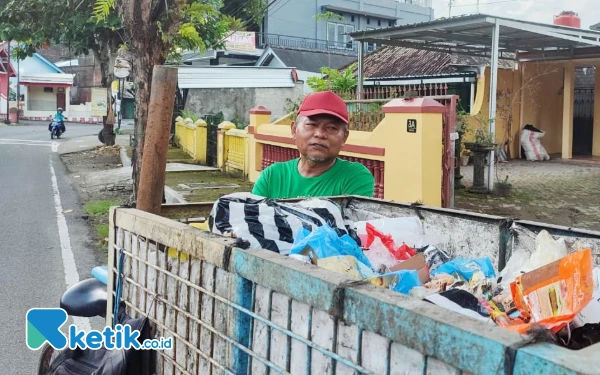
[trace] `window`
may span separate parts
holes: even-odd
[[[378,20],[378,25],[380,28],[381,24],[381,20]]]
[[[367,17],[366,19],[366,23],[369,24],[370,24],[370,17]]]
[[[44,87],[44,92],[47,93],[53,93],[53,88],[51,87]]]
[[[353,14],[351,17],[351,22],[355,22],[355,17]]]
[[[353,49],[352,40],[350,36],[345,34],[351,33],[355,31],[354,25],[349,25],[337,23],[329,22],[327,24],[327,37],[329,48],[344,49]]]
[[[397,21],[389,21],[389,25],[390,27],[395,26],[396,22]]]
[[[366,48],[369,53],[374,51],[377,47],[376,43],[367,43]],[[368,28],[366,29],[367,31],[372,30],[376,30],[373,28]]]

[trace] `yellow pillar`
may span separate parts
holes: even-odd
[[[418,202],[431,206],[441,207],[442,167],[442,117],[445,107],[437,101],[427,98],[414,98],[409,100],[401,99],[395,99],[384,105],[383,110],[385,117],[383,121],[373,132],[369,143],[385,145],[385,159],[384,182],[385,199],[411,203]]]
[[[228,121],[225,121],[218,125],[217,140],[217,167],[224,171],[225,167],[225,164],[227,161],[228,145],[227,145],[225,133],[229,130],[237,128],[234,124]]]
[[[250,123],[247,129],[249,136],[249,160],[248,162],[249,166],[248,177],[249,181],[254,182],[258,179],[261,171],[262,153],[263,153],[262,144],[257,142],[254,136],[258,131],[261,125],[268,124],[271,122],[271,111],[262,106],[253,107],[249,112]]]
[[[564,69],[563,101],[563,110],[562,133],[562,159],[572,159],[573,129],[574,99],[575,68],[573,64],[567,64]]]
[[[202,164],[206,164],[207,144],[207,124],[204,120],[200,119],[193,124],[197,126],[196,127],[194,134],[195,139],[194,144],[194,159]]]
[[[592,154],[595,156],[600,156],[600,65],[597,65],[595,71],[595,83],[594,112],[593,117],[594,121],[593,132],[593,143]]]

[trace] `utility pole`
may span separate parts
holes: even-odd
[[[16,118],[18,124],[19,122],[20,102],[20,59],[17,59],[17,77],[16,96],[16,100],[17,106],[16,104],[17,109]]]
[[[7,103],[6,104],[6,117],[5,124],[10,124],[9,112],[10,106],[10,68],[11,64],[10,59],[10,39],[7,43],[7,62],[6,66],[7,80],[7,94],[6,99]]]
[[[457,0],[448,0],[449,13],[449,17],[451,17],[451,11],[452,7],[456,1]]]

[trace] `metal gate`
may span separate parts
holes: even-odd
[[[218,125],[223,121],[224,117],[222,112],[218,112],[220,113],[205,115],[203,118],[207,125],[207,147],[206,162],[207,166],[216,167],[217,165],[217,139]]]
[[[591,155],[592,151],[594,104],[594,88],[575,88],[573,130],[573,153],[579,155]]]

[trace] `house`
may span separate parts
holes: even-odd
[[[309,77],[316,76],[321,77],[321,68],[328,67],[338,69],[356,60],[354,56],[327,51],[274,47],[267,47],[256,63],[256,66],[267,67],[290,68],[295,68],[299,80],[304,82],[304,93],[307,94],[313,91],[306,83]]]
[[[16,77],[17,74],[13,64],[9,61],[8,56],[8,51],[3,47],[5,46],[0,46],[0,113],[4,119],[6,119],[7,113],[7,100],[10,100],[10,95],[7,82],[8,83],[11,77]]]
[[[398,94],[407,89],[420,91],[422,95],[457,94],[461,99],[461,105],[464,110],[469,111],[473,105],[477,92],[477,83],[485,68],[489,66],[489,59],[455,54],[437,51],[422,50],[388,45],[378,49],[364,57],[363,70],[364,78],[363,85],[367,96],[380,92],[384,94],[394,92]],[[499,60],[499,66],[501,70],[512,71],[515,67],[514,62],[507,60]],[[344,69],[351,65],[356,60],[341,68]],[[356,65],[353,70],[356,74]]]
[[[276,0],[268,8],[261,26],[262,31],[259,35],[258,42],[260,46],[267,45],[272,46],[329,50],[336,50],[348,53],[356,54],[357,46],[347,34],[355,31],[376,29],[398,25],[434,20],[434,12],[432,6],[432,0],[315,0],[308,6],[305,1]],[[316,15],[330,12],[338,15],[340,19],[321,20]],[[374,50],[377,45],[368,45],[368,50]]]
[[[65,116],[69,116],[70,107],[69,98],[70,89],[73,83],[73,76],[65,73],[59,68],[39,54],[35,52],[33,55],[22,60],[17,60],[12,54],[10,60],[13,67],[17,66],[16,73],[10,80],[11,92],[12,90],[10,108],[19,108],[21,119],[47,119],[60,107],[64,108]],[[8,44],[4,43],[0,47],[5,57],[8,52]],[[11,49],[16,47],[18,43],[11,43]]]

